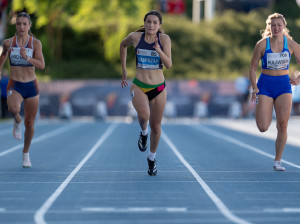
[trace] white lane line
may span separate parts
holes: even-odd
[[[117,207],[88,207],[86,208],[81,208],[81,211],[86,212],[105,212],[124,213],[132,213],[151,212],[186,212],[188,211],[187,208],[183,207],[141,207],[115,208]]]
[[[4,208],[0,208],[0,212],[5,212],[7,210]]]
[[[50,132],[46,134],[45,134],[33,139],[31,143],[32,144],[42,141],[46,139],[62,133],[77,126],[79,126],[79,124],[72,124],[70,125],[64,126],[56,130]],[[20,144],[4,151],[2,152],[0,152],[0,157],[12,152],[18,149],[23,148],[23,144],[24,143]]]
[[[82,208],[81,211],[88,212],[116,212],[117,209],[113,207],[89,207],[87,208]]]
[[[82,167],[97,150],[103,143],[112,133],[115,128],[116,128],[118,124],[116,123],[112,123],[105,132],[96,143],[90,150],[88,153],[68,176],[55,191],[45,202],[37,211],[34,216],[35,223],[40,224],[46,224],[46,222],[44,218],[44,216],[49,209],[55,201],[67,186],[73,178]]]
[[[239,131],[244,133],[249,134],[263,138],[275,140],[277,136],[276,121],[272,121],[272,122],[267,132],[262,133],[258,131],[258,129],[255,123],[255,119],[253,122],[252,120],[248,121],[243,121],[228,119],[214,119],[210,121],[212,124],[223,127],[227,129],[229,129]],[[296,135],[295,133],[298,133],[298,126],[293,123],[295,127],[290,124],[296,120],[290,119],[288,129],[288,134],[289,132],[287,144],[299,147],[300,143],[300,139]],[[293,135],[291,134],[294,133]]]
[[[300,192],[277,192],[270,191],[266,192],[235,192],[238,194],[256,194],[254,195],[260,194],[264,194],[262,195],[269,194],[300,194]]]
[[[193,128],[194,128],[200,131],[204,132],[217,138],[219,138],[231,143],[235,144],[241,147],[245,148],[262,155],[270,158],[274,159],[274,155],[268,153],[253,146],[247,144],[229,136],[213,130],[204,126],[198,127],[193,126]],[[300,169],[300,166],[298,165],[283,159],[281,161],[284,163],[294,167]]]
[[[30,173],[25,173],[22,171],[18,172],[12,171],[13,172],[0,171],[0,174],[26,174],[30,175],[34,173],[35,174],[62,174],[69,173],[66,171],[30,171]],[[209,171],[205,170],[207,171],[198,171],[198,173],[247,173],[256,173],[254,174],[261,173],[267,174],[270,173],[274,173],[274,171],[229,171],[219,170]],[[144,170],[138,171],[127,171],[121,170],[119,171],[80,171],[83,173],[106,173],[104,174],[111,173],[145,173],[145,171]],[[174,170],[170,171],[161,171],[160,169],[160,173],[183,173],[183,174],[188,172],[190,171],[181,171],[183,170],[178,171]],[[299,173],[300,171],[286,171],[283,173]],[[200,167],[198,166],[193,166],[196,167]]]
[[[235,223],[240,224],[249,224],[251,223],[238,217],[233,214],[221,200],[210,188],[206,183],[198,174],[194,169],[185,159],[176,147],[164,132],[162,130],[162,135],[161,135],[164,140],[169,146],[173,152],[178,158],[185,166],[195,178],[201,186],[206,193],[210,198],[222,214],[229,220]]]
[[[187,210],[187,208],[183,207],[181,208],[168,208],[166,209],[168,213],[169,212],[186,212]]]
[[[267,208],[262,210],[265,212],[276,213],[280,212],[285,213],[300,213],[300,208],[279,208],[281,209],[275,208]]]
[[[11,127],[4,129],[0,130],[0,136],[3,135],[12,133],[11,134],[13,133],[13,121],[10,121],[10,123],[12,123]],[[41,126],[39,122],[36,122],[37,127],[38,126]],[[23,127],[25,126],[22,126],[22,130],[23,132]]]
[[[71,184],[97,184],[123,184],[121,183],[128,184],[148,183],[197,183],[197,180],[193,181],[151,181],[148,180],[144,181],[102,181],[94,182],[96,181],[90,182],[92,181],[78,182],[72,182]],[[227,181],[207,181],[205,182],[216,183],[300,183],[300,179],[299,181],[291,181],[287,180],[277,181],[266,181],[260,180],[252,181],[254,180],[244,181],[239,180],[233,181],[229,180]],[[23,185],[30,184],[58,184],[62,182],[55,181],[57,182],[52,181],[52,182],[47,181],[43,182],[31,181],[32,182],[28,181],[20,182],[22,181],[18,181],[14,182],[0,182],[0,185],[15,184],[25,184]]]

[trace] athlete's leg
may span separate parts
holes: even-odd
[[[258,95],[258,104],[256,105],[256,109],[255,113],[256,123],[259,130],[259,131],[263,132],[267,131],[272,121],[273,106],[274,102],[273,98],[269,97],[265,95]]]
[[[34,126],[35,120],[39,105],[39,95],[36,95],[38,96],[28,98],[24,100],[24,113],[25,137],[24,144],[23,153],[28,153],[32,138],[33,138],[34,134]]]
[[[287,133],[288,121],[291,113],[292,101],[292,94],[288,93],[284,94],[283,94],[276,98],[274,105],[277,121],[277,129],[278,131],[276,141],[276,152],[275,161],[280,161],[283,153],[283,151],[287,141]]]
[[[147,96],[139,87],[134,84],[132,84],[131,87],[132,101],[133,105],[136,110],[138,115],[138,119],[140,126],[142,130],[146,130],[147,128],[147,124],[150,116],[149,101]]]
[[[20,113],[21,104],[23,100],[23,96],[22,98],[21,94],[14,90],[10,90],[8,93],[7,102],[8,110],[12,115],[17,124],[21,122],[21,117],[19,113]]]
[[[166,89],[165,89],[158,95],[153,99],[150,102],[150,118],[149,122],[151,130],[150,141],[150,151],[155,154],[160,139],[161,131],[161,123],[163,116],[167,95]]]

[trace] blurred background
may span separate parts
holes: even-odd
[[[169,70],[163,69],[167,82],[168,100],[166,105],[165,118],[188,117],[204,118],[213,117],[250,118],[254,115],[255,104],[248,101],[249,82],[247,76],[253,50],[256,43],[261,37],[259,32],[266,27],[265,21],[270,13],[279,12],[285,16],[290,33],[296,42],[300,42],[300,0],[111,0],[0,0],[0,42],[14,35],[16,15],[20,12],[25,11],[30,14],[33,23],[32,32],[42,43],[46,66],[44,71],[36,70],[40,87],[40,117],[59,117],[65,119],[69,119],[73,117],[90,116],[96,119],[104,119],[109,116],[126,116],[134,119],[136,115],[130,100],[129,87],[121,89],[121,68],[119,54],[119,46],[122,39],[142,25],[144,16],[149,10],[155,9],[160,11],[163,16],[162,30],[171,37],[172,43],[172,51],[173,67]],[[135,59],[133,47],[129,47],[127,65],[130,83],[135,75]],[[293,87],[293,105],[292,116],[300,115],[300,87]],[[7,81],[5,75],[10,73],[8,59],[2,70],[1,89],[5,89]],[[290,67],[291,75],[298,74],[299,67],[293,57]],[[1,118],[9,117],[2,105],[1,112]],[[5,91],[1,95],[2,99],[6,97]],[[257,72],[258,78],[260,67]]]

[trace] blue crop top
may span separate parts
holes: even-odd
[[[154,47],[155,46],[155,42],[150,44],[146,42],[145,43],[144,37],[145,39],[145,33],[143,33],[140,40],[138,44],[135,48],[136,58],[136,65],[137,69],[152,70],[159,69],[163,69],[163,65],[159,55],[156,51]],[[157,33],[158,41],[159,45],[163,51],[163,48],[160,42],[159,33]]]
[[[282,52],[274,53],[272,52],[270,42],[270,37],[267,37],[266,40],[266,49],[264,54],[262,58],[261,59],[262,65],[262,69],[279,70],[287,70],[289,69],[290,57],[291,57],[290,53],[288,49],[287,37],[285,35],[284,37],[284,46]]]

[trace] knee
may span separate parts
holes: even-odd
[[[151,129],[151,132],[158,133],[162,132],[161,131],[161,124],[159,123],[150,123],[149,125]]]
[[[276,125],[278,131],[282,132],[287,130],[288,124],[288,122],[286,121],[278,121]]]
[[[20,107],[15,105],[12,105],[8,106],[8,112],[14,115],[19,113],[20,109]]]
[[[25,120],[24,123],[24,127],[25,125],[26,130],[30,130],[34,131],[34,119],[33,121],[29,120]]]
[[[258,128],[260,132],[266,132],[268,130],[269,126],[270,125],[257,125]]]
[[[139,113],[139,115],[138,115],[140,120],[147,121],[149,120],[150,114],[146,112],[142,112],[144,113]]]

